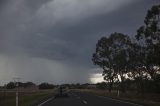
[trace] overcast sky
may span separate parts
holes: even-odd
[[[99,75],[92,75],[97,73],[101,73],[101,71],[97,71],[97,67],[93,65],[91,60],[92,54],[95,50],[95,46],[98,39],[99,39],[103,36],[107,36],[114,32],[120,32],[126,34],[133,37],[137,29],[143,24],[144,18],[148,9],[153,5],[159,3],[159,0],[0,0],[0,84],[2,84],[13,80],[12,77],[20,77],[22,81],[32,81],[37,83],[44,82],[48,82],[57,84],[64,83],[78,83],[93,82],[93,77],[99,78]]]

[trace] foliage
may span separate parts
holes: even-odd
[[[42,83],[38,86],[40,90],[41,89],[53,89],[55,86],[52,84],[46,83]]]
[[[13,82],[9,82],[6,86],[7,89],[12,89],[16,87],[15,83]]]
[[[103,75],[105,80],[110,83],[110,89],[112,89],[113,85],[114,84],[118,82],[120,83],[119,88],[121,91],[125,92],[125,88],[130,85],[127,83],[132,83],[132,85],[136,85],[137,91],[139,91],[143,94],[145,91],[149,91],[148,87],[156,92],[159,92],[160,86],[160,33],[160,5],[155,5],[157,6],[154,6],[149,10],[148,11],[144,21],[145,24],[142,26],[137,30],[136,40],[135,42],[131,41],[130,37],[121,33],[114,33],[107,37],[103,37],[99,40],[98,41],[96,45],[96,50],[94,54],[93,52],[92,60],[94,64],[102,68],[103,70]],[[153,86],[152,88],[148,86]]]
[[[106,82],[100,82],[102,83],[97,83],[96,86],[98,89],[106,89],[107,87],[107,86]]]
[[[110,82],[112,82],[110,86],[110,90],[111,89],[113,82],[116,81],[122,82],[121,85],[121,86],[124,91],[123,84],[125,75],[127,72],[127,65],[129,61],[130,55],[131,41],[129,37],[128,36],[121,33],[112,33],[108,38],[106,37],[102,37],[98,42],[96,46],[96,53],[93,54],[92,60],[96,66],[97,65],[101,67],[102,69],[103,67],[103,73],[104,79]],[[120,76],[120,79],[117,77]]]

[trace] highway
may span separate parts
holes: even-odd
[[[69,95],[69,97],[65,97],[55,98],[54,97],[50,98],[47,100],[39,104],[38,106],[143,106],[141,105],[140,105],[128,102],[118,100],[109,98],[108,97],[104,97],[91,94],[87,93],[75,92],[70,92]]]

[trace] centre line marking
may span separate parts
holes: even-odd
[[[39,106],[41,106],[50,101],[55,98],[53,97],[45,101],[38,105]]]
[[[86,104],[87,104],[87,101],[83,100],[83,103]]]

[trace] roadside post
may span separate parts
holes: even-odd
[[[117,92],[117,97],[119,97],[119,89]]]
[[[18,92],[19,82],[20,78],[13,78],[15,83],[16,89],[16,106],[18,106],[18,102],[19,100],[18,95],[19,97]]]

